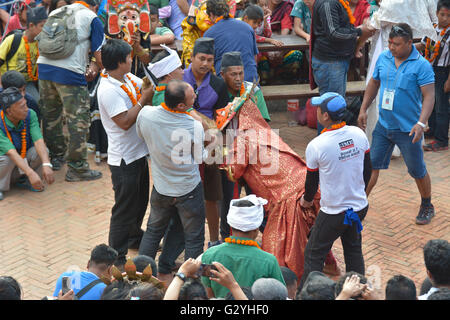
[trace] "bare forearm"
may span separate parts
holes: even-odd
[[[175,38],[173,34],[161,35],[153,34],[149,37],[151,37],[151,41],[152,45],[168,44],[172,44],[174,42]]]
[[[163,300],[178,300],[180,290],[184,283],[179,277],[174,277],[174,278],[165,293]]]
[[[34,144],[36,151],[42,162],[43,163],[50,163],[49,157],[46,146],[43,139],[40,139],[33,143]]]
[[[435,93],[434,84],[429,85],[425,86],[427,88],[422,88],[423,95],[423,99],[422,110],[419,120],[420,122],[425,123],[427,122],[433,110],[435,101]]]
[[[366,88],[363,100],[361,107],[361,112],[366,112],[369,107],[373,101],[376,97],[377,96],[380,85],[380,81],[378,81],[372,78],[369,82]]]
[[[30,167],[29,166],[27,162],[22,158],[16,150],[17,149],[10,149],[10,150],[6,152],[6,155],[10,157],[10,158],[15,164],[18,168],[28,176],[29,176],[29,174],[33,172],[32,168]]]
[[[185,0],[177,0],[177,4],[182,12],[183,14],[187,16],[189,12],[189,7],[190,7],[187,1]]]

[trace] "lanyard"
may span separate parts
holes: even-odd
[[[394,86],[392,90],[395,90],[396,86],[397,80],[399,73],[403,73],[404,72],[409,61],[407,60],[400,65],[396,72],[395,78],[394,81]],[[391,90],[389,87],[389,72],[390,68],[387,68],[386,83],[386,89]],[[403,65],[403,72],[400,72],[400,69]],[[395,62],[395,57],[394,60],[394,66],[396,69]]]

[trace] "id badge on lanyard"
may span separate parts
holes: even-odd
[[[395,89],[390,89],[386,88],[383,93],[382,108],[382,109],[391,111],[393,110],[393,106],[395,93]]]

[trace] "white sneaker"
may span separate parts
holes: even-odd
[[[3,200],[4,198],[3,192],[1,190],[0,192],[0,200]]]

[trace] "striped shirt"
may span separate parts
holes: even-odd
[[[447,29],[446,34],[445,34],[441,36],[441,32],[445,29],[439,27],[438,25],[435,25],[435,29],[437,34],[437,40],[441,42],[441,49],[440,47],[441,54],[439,58],[440,59],[435,59],[433,62],[433,66],[440,67],[448,67],[450,64],[450,28]],[[422,44],[426,45],[426,37],[425,37],[421,40]],[[434,41],[431,41],[431,45],[434,47],[435,43]],[[442,43],[442,40],[446,37],[446,41]]]

